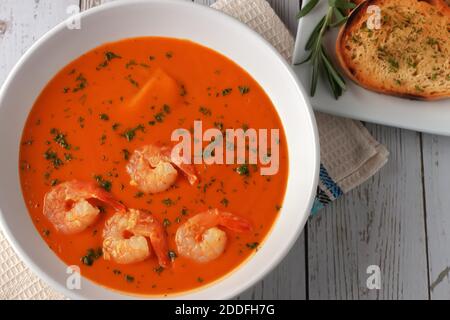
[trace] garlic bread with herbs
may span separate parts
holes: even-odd
[[[421,1],[417,0],[367,0],[359,5],[350,15],[346,23],[340,31],[336,45],[336,50],[339,62],[348,76],[358,84],[368,89],[382,93],[416,99],[429,100],[450,98],[450,7],[442,0]],[[379,28],[369,28],[372,24],[367,22],[374,11],[367,12],[367,8],[372,5],[379,6],[381,15]]]

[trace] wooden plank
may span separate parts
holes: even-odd
[[[368,125],[369,129],[380,142],[386,144],[390,152],[390,158],[388,163],[380,172],[367,182],[340,199],[309,222],[308,234],[309,294],[310,299],[428,299],[428,284],[423,195],[421,167],[420,133],[374,125]],[[381,271],[381,290],[369,290],[366,285],[367,276],[366,271],[369,265],[378,265]]]
[[[84,11],[88,9],[99,5],[103,3],[109,2],[111,1],[105,0],[80,0],[80,5],[81,11]]]
[[[450,252],[449,248],[450,238],[450,198],[448,194],[450,177],[450,137],[438,136],[435,135],[423,134],[423,159],[426,212],[427,234],[429,268],[430,290],[431,299],[450,299],[450,281],[449,277],[450,267]]]
[[[78,0],[62,0],[58,1],[46,0],[37,1],[31,0],[2,0],[0,3],[0,47],[6,50],[0,50],[0,83],[2,83],[11,69],[23,53],[47,31],[63,20],[70,17],[66,10],[71,5],[78,5]]]
[[[291,299],[302,300],[306,299],[305,247],[305,238],[303,232],[289,253],[281,263],[268,275],[260,282],[237,297],[237,299]]]

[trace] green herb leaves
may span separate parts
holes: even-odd
[[[316,91],[319,75],[323,72],[329,84],[335,98],[338,99],[346,88],[345,81],[333,64],[327,53],[323,44],[323,39],[324,35],[328,29],[342,24],[347,20],[347,16],[345,10],[350,9],[355,7],[355,5],[347,0],[328,0],[329,7],[327,13],[319,22],[313,30],[305,46],[305,50],[310,52],[307,58],[299,64],[310,62],[312,66],[312,70],[310,95],[314,96]],[[299,13],[296,17],[301,18],[307,14],[316,6],[319,1],[317,0],[310,0]]]
[[[250,175],[250,171],[248,166],[247,164],[243,164],[239,166],[234,170],[239,174],[239,175],[248,177]]]
[[[251,242],[253,243],[248,243],[246,244],[247,248],[252,249],[257,249],[259,245],[259,243],[257,242]]]
[[[81,262],[87,266],[92,266],[95,260],[99,259],[102,255],[102,248],[99,248],[95,249],[88,249],[86,253],[86,255],[81,258]]]
[[[80,73],[77,77],[76,80],[76,85],[72,90],[72,92],[77,92],[86,88],[88,83],[86,78],[85,78],[83,74]]]
[[[137,126],[133,128],[130,128],[123,132],[121,135],[126,138],[127,141],[131,141],[133,140],[135,136],[137,131],[144,131],[144,126],[140,124],[140,125]]]
[[[318,4],[319,0],[310,0],[301,10],[297,15],[297,19],[299,19],[304,16],[305,16]]]
[[[54,152],[50,147],[44,154],[44,158],[50,162],[56,170],[57,169],[63,165],[63,161],[59,158],[56,152]]]
[[[250,89],[249,87],[245,86],[238,86],[238,89],[241,94],[241,95],[245,95],[245,94],[249,93]]]
[[[95,175],[94,178],[97,182],[100,187],[109,192],[111,191],[112,185],[111,181],[107,180],[106,180],[100,175]]]
[[[114,59],[121,59],[121,56],[118,55],[112,52],[108,51],[104,53],[104,60],[98,65],[96,69],[99,70],[107,67],[108,66],[110,61]]]

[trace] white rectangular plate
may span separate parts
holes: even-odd
[[[350,80],[346,78],[347,89],[339,99],[336,101],[327,83],[320,77],[315,96],[310,98],[312,105],[315,110],[350,118],[413,130],[444,135],[450,135],[450,99],[435,101],[416,101],[375,93],[358,86]],[[293,64],[298,63],[306,58],[307,53],[304,49],[307,39],[318,22],[326,12],[328,1],[321,0],[317,6],[306,16],[301,19],[299,23],[293,59]],[[293,66],[295,72],[309,94],[311,79],[311,65],[307,63],[299,66]],[[333,30],[327,34],[325,42],[328,52],[334,61],[336,66],[338,65],[335,58],[335,42],[338,30]]]

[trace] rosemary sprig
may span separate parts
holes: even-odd
[[[353,9],[356,5],[346,0],[328,0],[328,9],[326,14],[317,24],[309,37],[305,46],[305,50],[309,52],[308,58],[298,64],[309,62],[312,64],[312,71],[310,95],[314,97],[316,90],[319,76],[322,72],[325,76],[329,84],[335,98],[338,99],[346,88],[345,81],[339,72],[335,67],[327,54],[323,44],[323,38],[325,33],[331,28],[342,25],[347,19],[346,9]],[[310,0],[296,16],[300,19],[306,15],[318,4],[320,0]]]

